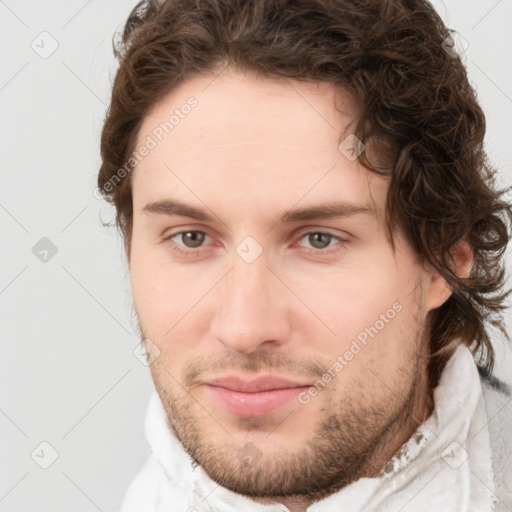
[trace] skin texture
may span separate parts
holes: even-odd
[[[147,115],[138,137],[140,147],[153,130],[193,95],[199,104],[138,164],[132,175],[134,212],[130,272],[136,313],[142,338],[161,351],[151,366],[152,376],[172,426],[185,448],[215,482],[263,503],[281,502],[293,511],[304,510],[308,504],[340,489],[360,476],[375,476],[432,410],[431,392],[426,385],[427,345],[425,341],[425,320],[429,311],[443,304],[452,293],[440,275],[421,263],[399,233],[395,254],[385,237],[383,211],[388,183],[345,156],[337,147],[351,131],[345,129],[356,109],[348,94],[336,93],[332,85],[259,78],[230,69],[216,78],[204,76],[186,80]],[[237,374],[249,378],[262,374],[276,375],[312,385],[351,347],[356,337],[394,306],[401,309],[362,347],[306,405],[294,399],[276,412],[259,418],[232,415],[215,402],[203,382],[222,375]],[[278,221],[285,211],[341,200],[376,209],[376,213],[284,223]],[[148,203],[171,199],[190,204],[214,217],[212,222],[142,210]],[[250,264],[235,249],[250,235],[263,250]],[[197,233],[183,236],[179,231],[201,231]],[[256,245],[241,246],[253,253]]]

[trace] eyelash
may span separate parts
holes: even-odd
[[[299,240],[300,240],[309,235],[316,234],[321,234],[328,235],[331,239],[335,239],[342,243],[342,248],[333,250],[328,250],[330,246],[324,249],[313,249],[301,246],[309,255],[318,255],[322,253],[331,255],[340,251],[349,241],[342,238],[329,232],[319,230],[317,231],[309,231],[301,233]],[[177,236],[190,232],[195,233],[204,233],[207,237],[209,236],[206,232],[199,230],[194,230],[190,229],[188,230],[184,230],[173,233],[165,237],[162,241],[163,245],[168,245],[173,251],[181,255],[191,255],[198,252],[203,246],[193,249],[184,250],[171,239]]]

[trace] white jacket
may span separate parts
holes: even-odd
[[[343,511],[351,512],[512,512],[512,396],[507,387],[495,378],[489,376],[475,364],[473,356],[467,347],[460,345],[447,363],[434,393],[434,411],[392,458],[378,477],[359,479],[336,493],[314,503],[307,508],[308,512]],[[290,512],[283,504],[263,505],[220,486],[210,478],[200,466],[196,466],[167,425],[164,410],[156,390],[151,397],[146,416],[145,429],[152,453],[142,469],[133,480],[124,498],[121,512]]]

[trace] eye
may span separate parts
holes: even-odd
[[[172,250],[180,254],[186,254],[192,252],[198,252],[192,250],[195,249],[200,248],[208,235],[204,232],[199,230],[184,230],[171,234],[163,239],[163,243],[170,246]],[[181,244],[174,240],[173,239],[181,240]],[[184,251],[181,247],[185,247]]]
[[[181,236],[181,240],[185,246],[191,248],[195,248],[201,246],[207,236],[205,232],[199,231],[182,231],[173,236]]]
[[[163,239],[162,243],[169,246],[173,251],[179,254],[190,254],[199,253],[198,249],[202,248],[205,244],[206,239],[210,238],[208,234],[200,230],[184,230],[170,234]],[[310,231],[300,234],[299,241],[306,238],[311,247],[304,246],[298,243],[294,245],[302,247],[307,253],[316,254],[324,253],[329,254],[342,249],[349,241],[331,233],[322,231]],[[336,242],[341,242],[340,247],[333,250],[329,248],[336,245]]]
[[[332,246],[331,242],[336,242],[336,241],[348,243],[348,240],[345,240],[338,236],[328,232],[318,231],[312,231],[301,234],[303,235],[299,238],[302,239],[306,238],[313,248],[313,249],[306,247],[304,248],[312,253],[325,252],[332,252],[330,251],[325,251],[325,249]]]

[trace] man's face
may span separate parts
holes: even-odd
[[[155,107],[139,131],[137,149],[146,143],[149,136],[158,143],[133,171],[133,227],[130,267],[134,301],[141,332],[161,352],[151,366],[152,375],[170,422],[185,448],[214,480],[243,494],[262,497],[320,493],[339,489],[372,463],[373,456],[390,433],[399,435],[406,426],[415,405],[424,395],[426,343],[419,343],[426,314],[446,299],[404,240],[398,235],[395,254],[386,239],[383,213],[388,183],[353,160],[351,152],[337,149],[350,132],[344,130],[356,111],[348,96],[338,94],[336,111],[331,85],[256,79],[230,70],[215,79],[206,76],[188,80]],[[261,376],[279,376],[304,387],[286,390],[249,393],[209,385],[214,379],[235,376],[248,383]],[[345,203],[347,216],[292,216],[292,212],[328,204]],[[181,202],[205,213],[201,220],[185,214],[165,214],[165,208],[144,207],[162,201]],[[167,134],[156,128],[180,108],[179,122]],[[181,109],[192,95],[197,101],[196,107]]]

